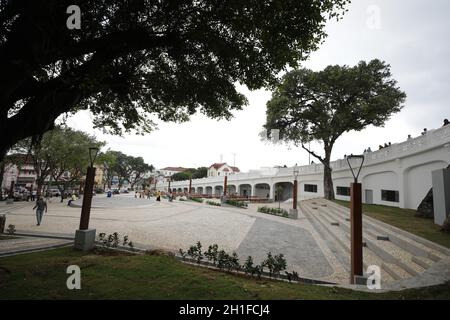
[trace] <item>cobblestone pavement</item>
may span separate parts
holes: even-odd
[[[159,248],[176,251],[180,248],[187,248],[199,240],[206,247],[211,244],[216,243],[222,248],[230,252],[235,250],[243,260],[250,255],[259,261],[270,251],[274,254],[283,253],[287,258],[289,270],[296,270],[302,276],[329,280],[335,271],[310,231],[311,227],[306,219],[292,220],[256,212],[257,205],[250,205],[249,210],[230,207],[216,207],[201,203],[174,200],[173,202],[166,201],[156,202],[154,198],[148,199],[134,198],[134,194],[117,195],[113,198],[107,198],[101,195],[94,197],[89,226],[97,230],[97,234],[101,232],[109,233],[117,232],[123,235],[127,234],[136,246],[144,248]],[[73,235],[79,224],[81,208],[77,207],[68,207],[66,203],[60,203],[57,198],[53,198],[40,226],[36,226],[35,216],[31,203],[21,205],[16,208],[11,208],[7,214],[7,224],[14,224],[18,232],[30,232],[48,234]],[[74,204],[81,204],[80,200]]]
[[[295,270],[302,277],[343,284],[349,282],[349,251],[348,210],[335,204],[319,199],[300,202],[301,211],[297,220],[289,219],[257,212],[258,204],[250,204],[247,209],[226,206],[220,207],[194,202],[180,200],[156,202],[154,198],[148,199],[134,198],[134,193],[107,198],[101,195],[94,197],[90,220],[90,227],[108,234],[115,232],[127,236],[140,248],[158,248],[173,251],[186,248],[200,240],[205,250],[208,245],[216,243],[228,252],[236,251],[243,262],[250,254],[256,262],[260,262],[270,250],[274,254],[284,254],[288,263],[288,270]],[[449,267],[449,250],[365,216],[364,230],[368,247],[364,249],[365,264],[381,265],[383,281],[391,288],[402,288],[437,283],[448,277]],[[61,235],[72,237],[79,225],[81,208],[77,207],[70,207],[54,198],[49,203],[41,225],[37,226],[32,203],[16,203],[10,206],[0,203],[0,213],[6,214],[6,225],[14,224],[18,232],[29,233],[37,233],[55,236]],[[46,241],[32,238],[15,242],[18,248],[38,246]],[[292,203],[273,203],[268,206],[289,209]],[[379,235],[389,235],[392,241],[380,241],[375,238]],[[0,246],[7,250],[6,246],[14,246],[14,242],[7,243],[2,240]]]

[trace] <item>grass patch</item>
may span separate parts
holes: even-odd
[[[14,236],[9,235],[0,235],[0,240],[9,240],[19,238]]]
[[[0,258],[0,299],[450,299],[450,283],[432,287],[377,294],[373,293],[359,292],[341,288],[263,280],[258,280],[243,276],[239,276],[184,264],[169,255],[99,255],[94,252],[86,253],[67,248],[53,250]],[[81,290],[67,290],[66,285],[66,267],[73,264],[78,265],[81,269]]]
[[[433,219],[427,219],[415,216],[416,211],[411,209],[402,209],[397,207],[369,204],[363,204],[363,213],[366,215],[404,230],[444,246],[450,249],[450,234],[440,231],[440,226],[434,224]],[[342,205],[348,208],[350,204],[349,201],[338,200],[334,200],[335,203]]]

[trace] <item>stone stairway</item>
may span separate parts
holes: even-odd
[[[364,270],[370,265],[378,265],[381,269],[382,282],[386,282],[418,276],[435,263],[443,258],[450,258],[450,250],[433,243],[366,216],[363,216],[363,256]],[[324,199],[311,199],[300,202],[300,209],[322,238],[329,246],[331,251],[348,271],[350,267],[350,220],[349,209]]]

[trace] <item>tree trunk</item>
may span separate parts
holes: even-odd
[[[327,167],[325,164],[324,169],[324,198],[330,200],[335,200],[334,191],[332,176],[332,171],[330,167],[329,169],[329,162]]]
[[[40,179],[36,179],[37,185],[36,196],[36,200],[40,198],[42,193],[43,181],[43,180],[39,178]]]
[[[333,144],[329,144],[325,142],[325,147],[324,149],[325,153],[325,157],[322,162],[324,166],[324,177],[323,175],[324,183],[324,198],[328,200],[333,200],[335,199],[333,182],[332,177],[332,170],[330,166],[330,161]]]
[[[5,171],[5,163],[4,161],[0,161],[0,200],[3,200],[2,194],[3,196],[2,189],[3,191],[2,187],[3,179]]]

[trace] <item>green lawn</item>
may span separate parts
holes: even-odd
[[[316,285],[294,284],[275,281],[259,280],[224,273],[184,264],[172,257],[163,255],[102,255],[75,251],[71,248],[61,248],[53,250],[0,258],[0,299],[450,299],[450,284],[421,289],[379,294],[357,292],[345,289],[325,287]],[[66,285],[66,267],[73,264],[78,265],[81,269],[81,290],[67,290]]]
[[[440,227],[434,223],[432,219],[428,219],[417,217],[415,215],[415,210],[398,208],[389,206],[368,204],[363,204],[363,213],[366,215],[384,222],[434,242],[444,246],[450,249],[450,233],[445,233],[440,231]],[[349,207],[349,201],[335,200],[333,201],[344,206]]]

